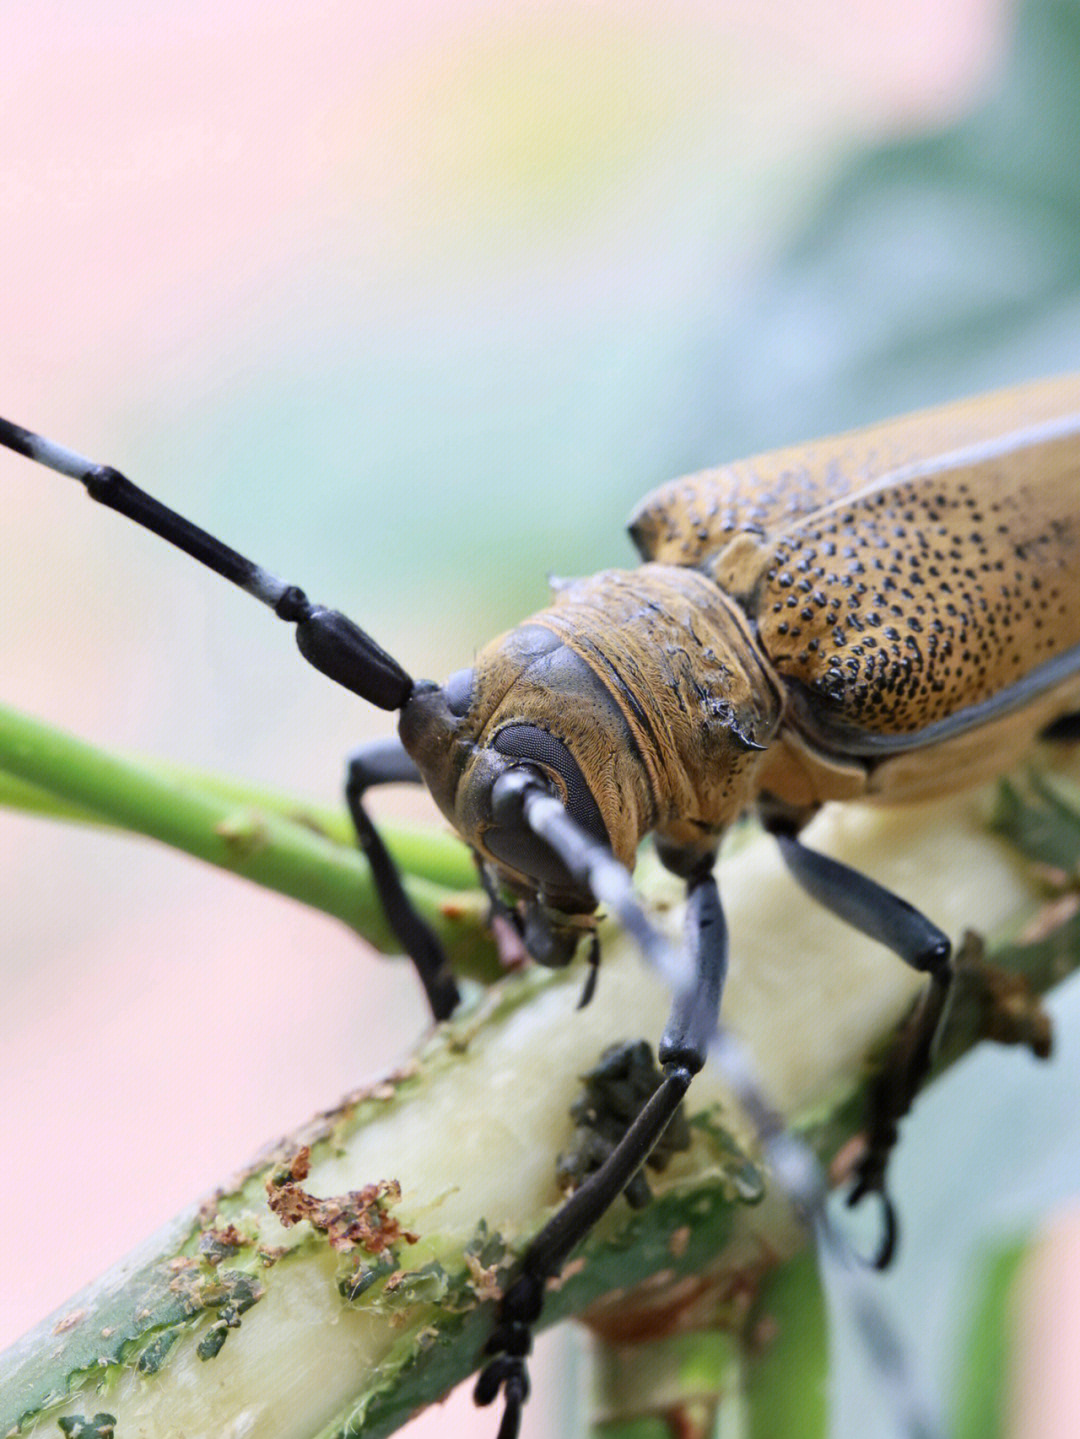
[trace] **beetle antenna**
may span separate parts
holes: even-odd
[[[842,1304],[855,1319],[858,1332],[910,1439],[937,1439],[941,1432],[932,1405],[917,1382],[906,1353],[878,1296],[868,1283],[870,1273],[833,1225],[826,1209],[827,1184],[820,1165],[810,1146],[788,1129],[784,1119],[766,1100],[747,1049],[731,1031],[710,1016],[711,1036],[707,1041],[707,1055],[716,1066],[749,1119],[778,1186],[813,1235],[820,1263],[828,1268]],[[605,847],[582,830],[537,776],[525,773],[514,783],[526,823],[553,848],[573,875],[585,879],[597,900],[607,905],[639,944],[647,960],[666,976],[678,999],[693,996],[694,986],[688,955],[676,955],[634,899],[630,874]],[[886,1245],[891,1245],[894,1235],[891,1207],[886,1208]]]
[[[0,418],[0,445],[82,483],[90,497],[151,531],[270,607],[279,618],[295,624],[297,645],[305,659],[327,677],[381,709],[399,710],[411,695],[415,683],[407,671],[358,626],[338,611],[312,603],[301,588],[284,582],[150,496],[112,467],[99,465],[24,428]]]

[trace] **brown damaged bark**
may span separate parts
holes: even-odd
[[[342,1254],[360,1248],[373,1255],[379,1255],[399,1243],[416,1244],[420,1235],[404,1229],[390,1211],[390,1206],[401,1199],[401,1190],[396,1180],[382,1180],[338,1196],[319,1198],[307,1192],[301,1184],[310,1171],[310,1148],[305,1145],[295,1154],[287,1167],[275,1170],[266,1181],[268,1205],[283,1226],[288,1227],[304,1221],[326,1236],[331,1247]]]

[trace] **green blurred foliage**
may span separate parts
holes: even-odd
[[[1012,1304],[1018,1273],[1029,1250],[1029,1241],[1012,1240],[998,1245],[982,1258],[972,1277],[971,1325],[958,1378],[953,1415],[953,1439],[999,1439],[1005,1432],[1007,1394],[1006,1387],[1010,1376],[1009,1345],[1013,1320]]]
[[[769,274],[727,315],[717,358],[705,382],[716,411],[716,451],[748,452],[1080,365],[1080,9],[1075,0],[1030,0],[1021,8],[1007,69],[972,112],[946,130],[864,151],[846,162]]]
[[[827,1394],[828,1354],[828,1329],[823,1291],[814,1256],[810,1252],[788,1263],[766,1282],[755,1304],[755,1315],[769,1326],[762,1335],[761,1352],[749,1356],[745,1390],[748,1418],[747,1439],[819,1439],[829,1433]]]

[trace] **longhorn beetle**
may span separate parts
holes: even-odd
[[[1080,736],[1080,611],[1074,593],[1080,558],[1080,376],[1040,382],[675,480],[643,500],[629,526],[644,563],[565,584],[547,608],[497,639],[443,685],[413,678],[353,622],[274,577],[150,497],[120,474],[4,421],[0,443],[81,482],[91,496],[172,542],[294,623],[300,651],[319,671],[380,708],[399,712],[399,738],[363,746],[350,760],[346,800],[390,925],[415,966],[436,1021],[453,1013],[459,992],[438,943],[409,903],[394,864],[363,806],[368,787],[389,782],[423,782],[476,857],[495,912],[514,925],[531,956],[549,967],[569,964],[599,905],[607,906],[676,984],[671,1015],[658,1047],[663,1080],[601,1168],[582,1184],[528,1247],[501,1301],[475,1395],[482,1405],[504,1395],[500,1439],[516,1436],[528,1387],[526,1359],[547,1283],[649,1155],[704,1061],[713,1038],[727,963],[727,938],[714,869],[720,836],[743,812],[755,807],[795,880],[817,901],[929,978],[914,1023],[885,1066],[871,1096],[867,1144],[850,1200],[879,1195],[886,1221],[880,1264],[890,1259],[896,1227],[884,1180],[897,1129],[926,1073],[953,977],[948,936],[902,898],[800,842],[800,830],[824,802],[858,797],[896,804],[963,789],[1012,766],[1036,738]],[[687,887],[687,956],[671,956],[632,895],[630,875],[640,840],[652,834],[660,859]]]

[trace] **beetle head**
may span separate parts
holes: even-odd
[[[582,870],[533,831],[521,802],[522,774],[557,798],[582,839],[632,870],[640,840],[654,830],[663,863],[686,878],[713,861],[721,831],[744,810],[755,792],[756,776],[781,715],[782,696],[738,606],[702,576],[673,567],[647,565],[634,572],[607,571],[561,588],[550,607],[481,650],[474,666],[451,677],[444,686],[416,684],[401,714],[400,736],[444,814],[502,885],[524,903],[530,953],[547,964],[565,962],[574,949],[570,929],[597,907]]]
[[[523,773],[557,797],[576,826],[592,841],[609,849],[630,869],[640,836],[647,830],[647,792],[620,710],[588,665],[551,630],[529,622],[492,642],[478,656],[474,668],[456,673],[442,686],[419,682],[401,713],[400,735],[441,810],[500,883],[519,901],[527,950],[541,963],[557,965],[568,963],[597,903],[586,884],[524,820],[517,790]]]

